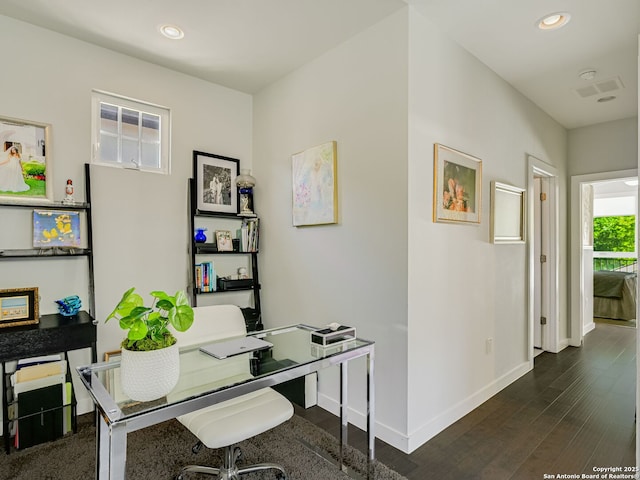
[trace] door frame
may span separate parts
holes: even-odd
[[[571,241],[570,246],[571,266],[570,271],[571,283],[570,303],[571,307],[570,338],[570,345],[577,347],[582,345],[583,338],[584,312],[582,298],[583,293],[584,259],[582,244],[582,220],[584,213],[583,208],[582,185],[623,178],[638,176],[638,169],[629,169],[627,170],[613,171],[571,176]]]
[[[544,177],[548,187],[548,215],[543,233],[546,235],[548,248],[547,257],[547,267],[542,283],[544,290],[543,294],[548,300],[547,325],[542,331],[541,343],[544,350],[556,353],[568,345],[561,344],[559,337],[559,297],[558,293],[559,271],[559,186],[557,170],[552,166],[533,156],[528,154],[527,159],[527,221],[528,239],[527,243],[528,271],[528,349],[531,368],[533,368],[534,358],[533,336],[535,317],[534,313],[535,261],[539,261],[534,255],[534,200],[534,177]]]

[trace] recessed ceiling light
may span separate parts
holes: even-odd
[[[602,103],[611,101],[617,98],[616,96],[611,95],[609,96],[602,97],[597,100],[597,102]]]
[[[593,80],[596,76],[597,71],[594,69],[585,69],[578,74],[580,78],[586,81],[588,81]]]
[[[184,38],[184,32],[178,27],[174,25],[166,24],[159,26],[159,30],[161,34],[170,39],[176,40]]]
[[[545,30],[557,29],[567,24],[571,17],[569,13],[565,12],[558,12],[551,14],[547,15],[539,20],[537,23],[538,28]]]

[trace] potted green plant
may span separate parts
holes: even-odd
[[[169,329],[169,325],[179,332],[186,331],[193,323],[194,314],[184,291],[178,291],[173,297],[162,291],[153,291],[150,295],[155,299],[150,307],[145,306],[142,298],[133,288],[128,289],[105,322],[113,318],[118,319],[121,328],[128,331],[127,336],[122,342],[121,371],[122,389],[131,399],[141,401],[151,401],[162,397],[171,391],[177,383],[179,376],[179,352],[175,337]]]

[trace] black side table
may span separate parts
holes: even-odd
[[[4,384],[2,395],[3,434],[6,454],[10,453],[11,440],[8,407],[11,391],[9,376],[6,372],[6,362],[37,356],[50,355],[63,352],[67,361],[67,381],[71,381],[70,369],[66,352],[91,347],[92,363],[97,362],[97,326],[93,323],[93,319],[86,311],[81,311],[75,316],[69,318],[58,314],[42,315],[37,325],[20,326],[0,329],[0,359]],[[77,432],[76,404],[75,393],[73,393],[71,402],[72,408],[72,426],[74,433]]]

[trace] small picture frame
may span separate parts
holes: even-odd
[[[467,223],[479,224],[481,217],[482,161],[472,156],[437,143],[434,146],[434,185],[433,222]]]
[[[67,247],[71,248],[80,247],[80,213],[76,211],[34,210],[33,213],[33,244],[34,248],[42,248]]]
[[[0,290],[0,328],[34,324],[39,324],[39,299],[37,287],[26,288],[4,289]]]
[[[496,244],[519,243],[525,243],[525,189],[495,181],[491,181],[491,206],[490,239],[492,243]]]
[[[239,202],[236,181],[239,174],[239,160],[232,158],[197,151],[193,151],[193,174],[196,186],[196,204],[199,211],[233,215],[237,215],[239,211]]]
[[[231,234],[231,231],[225,230],[215,230],[216,240],[216,244],[218,251],[233,251],[233,242]]]

